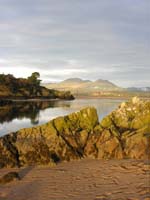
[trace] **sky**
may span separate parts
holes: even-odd
[[[139,87],[150,86],[150,0],[0,0],[0,73],[11,74],[17,77],[25,77],[30,76],[32,72],[38,71],[41,75],[42,82],[57,82],[72,77],[76,77],[93,80],[100,79],[109,80],[118,85],[124,87],[129,87],[134,86]]]

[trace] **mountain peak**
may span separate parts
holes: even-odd
[[[102,84],[104,84],[114,86],[116,87],[117,86],[113,83],[107,80],[99,79],[95,81],[95,83]]]
[[[98,79],[94,82],[99,82],[108,83],[112,83],[110,81],[102,79]]]
[[[79,83],[92,82],[89,80],[84,80],[80,78],[70,78],[68,79],[67,79],[61,82],[62,83]]]
[[[70,83],[75,82],[82,82],[83,80],[79,78],[71,78],[67,79],[61,82],[64,82],[62,83],[66,82],[69,83],[67,82],[72,82]]]

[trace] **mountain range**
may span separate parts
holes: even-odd
[[[49,89],[56,89],[62,91],[68,91],[68,90],[72,92],[72,94],[77,95],[89,95],[99,96],[99,95],[117,93],[119,94],[123,92],[124,93],[141,93],[141,94],[145,92],[145,93],[150,92],[150,87],[130,87],[126,88],[120,87],[111,82],[107,80],[99,79],[95,81],[88,80],[84,80],[80,78],[70,78],[63,81],[56,83],[47,83],[42,85]]]
[[[68,90],[70,91],[74,94],[84,94],[100,92],[113,91],[121,91],[124,89],[120,87],[107,80],[105,80],[99,79],[95,81],[87,80],[83,80],[79,78],[70,78],[58,83],[48,83],[43,85],[51,90],[51,88],[64,91]]]

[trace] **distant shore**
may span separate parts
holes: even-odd
[[[18,99],[13,98],[10,98],[6,99],[0,99],[0,103],[2,101],[14,102],[21,101],[57,101],[64,100],[65,102],[65,99],[53,98],[52,99],[48,98],[16,98]]]
[[[123,100],[130,99],[130,97],[120,97],[106,96],[75,96],[76,99],[117,99],[115,100],[119,99],[117,100]]]
[[[22,97],[17,98],[12,97],[0,98],[0,103],[4,102],[6,103],[10,103],[12,102],[23,101],[21,102],[25,101],[29,102],[30,101],[71,101],[77,99],[107,99],[118,100],[122,100],[122,101],[131,99],[133,97],[121,96],[122,97],[118,96],[84,96],[80,95],[82,96],[75,96],[75,98],[73,99],[65,99],[55,98],[39,97],[34,97],[36,98],[30,97],[32,98]],[[150,97],[140,97],[140,99],[147,100],[149,100],[150,98]]]
[[[73,98],[71,99],[67,98],[69,99],[65,98],[67,99],[63,98],[55,98],[41,97],[33,97],[29,98],[25,97],[7,97],[1,98],[0,96],[0,103],[4,102],[8,103],[6,102],[10,103],[13,102],[17,101],[15,102],[20,101],[60,101],[61,100],[68,101],[75,100]]]
[[[124,96],[118,97],[120,96],[75,96],[75,99],[110,99],[121,100],[125,101],[123,100],[128,100],[132,98],[130,95],[130,97]],[[140,97],[140,99],[144,99],[147,100],[145,99],[149,100],[150,98],[150,97]]]

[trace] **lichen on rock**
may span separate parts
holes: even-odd
[[[4,136],[0,138],[0,168],[4,167],[8,167],[31,165],[53,165],[63,161],[68,161],[87,157],[92,158],[105,159],[109,159],[113,158],[118,159],[126,158],[147,159],[149,154],[150,144],[150,102],[133,99],[131,101],[125,102],[122,104],[114,111],[107,116],[99,123],[96,109],[92,107],[85,108],[78,112],[73,113],[67,116],[57,118],[45,124],[31,128],[22,129],[16,132]]]
[[[113,129],[115,133],[116,133],[122,147],[122,149],[124,157],[129,158],[148,158],[147,149],[150,148],[150,145],[148,141],[149,140],[145,135],[146,133],[150,133],[150,102],[145,100],[141,100],[136,97],[134,97],[134,98],[127,102],[121,104],[121,106],[110,114],[104,118],[100,124],[106,129],[106,128],[112,131]]]

